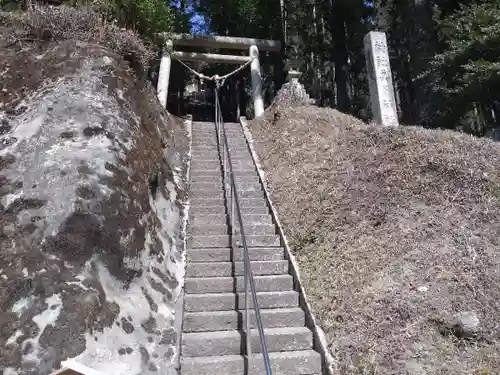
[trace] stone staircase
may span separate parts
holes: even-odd
[[[245,301],[242,250],[232,250],[228,222],[229,218],[222,181],[222,169],[217,146],[215,124],[194,122],[192,131],[193,137],[190,194],[190,215],[188,227],[187,262],[181,342],[180,375],[234,375],[245,374]],[[225,124],[243,217],[245,231],[270,358],[274,375],[316,375],[322,372],[321,354],[313,350],[313,334],[305,324],[305,313],[299,305],[299,294],[294,288],[294,280],[289,271],[289,264],[274,224],[240,124]],[[266,374],[253,309],[252,314],[252,356],[249,375]]]

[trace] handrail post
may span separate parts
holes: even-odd
[[[250,374],[252,349],[251,346],[251,335],[250,326],[251,328],[250,319],[250,311],[249,278],[248,279],[249,273],[249,269],[247,262],[244,262],[244,267],[245,289],[245,309],[246,331],[246,348],[248,372],[246,373]],[[242,248],[243,252],[246,250]],[[240,235],[241,237],[241,232]]]
[[[234,239],[235,233],[235,224],[234,203],[234,196],[236,193],[236,192],[233,188],[232,183],[231,186],[231,213],[230,211],[231,217],[231,234]]]

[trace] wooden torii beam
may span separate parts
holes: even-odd
[[[170,55],[174,59],[185,61],[202,61],[222,63],[229,64],[238,64],[242,65],[250,61],[251,57],[247,56],[227,55],[206,53],[188,52],[173,51]]]
[[[252,46],[256,46],[260,51],[275,52],[280,52],[281,48],[281,44],[280,41],[238,37],[217,36],[205,35],[179,34],[172,34],[164,33],[160,35],[163,41],[171,40],[174,45],[195,47],[218,48],[224,49],[247,50]]]

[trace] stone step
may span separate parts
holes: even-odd
[[[219,180],[214,178],[209,180],[191,180],[190,183],[190,188],[196,190],[200,189],[213,190],[223,189],[222,178],[222,174],[220,175],[221,179]]]
[[[191,148],[192,154],[198,153],[211,152],[219,154],[219,150],[218,145],[214,144],[208,145],[203,145],[197,144],[199,145],[192,144],[192,150]]]
[[[194,193],[198,194],[202,192],[210,193],[213,192],[218,192],[220,193],[224,191],[223,188],[222,181],[218,182],[214,179],[213,183],[208,183],[204,181],[200,182],[201,181],[196,181],[190,182],[190,184],[188,192],[190,195]]]
[[[239,187],[243,185],[244,187],[249,186],[257,186],[262,187],[262,184],[256,172],[254,175],[250,175],[242,176],[235,175],[235,182],[237,186],[237,190]]]
[[[245,293],[215,293],[193,294],[185,294],[184,301],[184,307],[186,312],[213,311],[225,311],[245,309]],[[286,291],[262,292],[257,292],[257,298],[260,309],[284,308],[293,307],[297,307],[299,303],[299,297],[298,293],[292,290]],[[250,307],[253,307],[253,303],[250,300]]]
[[[219,158],[219,153],[214,151],[207,152],[203,151],[199,151],[193,150],[191,157],[192,160],[205,159],[210,159],[214,158],[215,159]]]
[[[185,281],[185,289],[186,293],[198,294],[205,293],[225,293],[240,292],[244,291],[244,276],[238,276],[236,277],[215,277],[193,278],[187,278]],[[270,276],[254,276],[255,283],[257,292],[263,292],[282,291],[293,290],[293,280],[291,275],[272,275]]]
[[[252,160],[250,153],[241,153],[235,154],[237,153],[232,153],[231,155],[231,159],[234,160]]]
[[[248,147],[248,144],[244,138],[236,138],[232,137],[234,138],[228,138],[228,143],[231,148],[231,146],[244,147]]]
[[[224,191],[223,187],[222,182],[219,182],[214,179],[210,182],[201,181],[197,180],[194,181],[190,181],[189,186],[189,192],[194,191],[203,191],[201,190],[210,191],[218,191],[222,192]]]
[[[242,172],[237,170],[233,170],[234,176],[236,179],[241,178],[245,178],[250,176],[253,177],[258,177],[259,175],[256,168],[254,166],[252,171],[244,172]],[[253,166],[253,163],[252,164]]]
[[[220,161],[220,155],[217,153],[210,153],[207,155],[202,155],[205,153],[199,153],[195,151],[197,150],[193,150],[193,152],[191,155],[191,161],[207,160],[214,161]]]
[[[225,234],[229,234],[229,228],[227,224],[206,224],[202,225],[190,225],[188,228],[188,233],[194,235],[206,235]],[[252,225],[248,225],[244,226],[245,235],[256,235],[260,234],[271,235],[276,234],[276,227],[272,224],[256,224]],[[237,235],[240,231],[239,226],[235,225],[235,232]]]
[[[200,206],[191,206],[189,211],[194,213],[213,214],[225,214],[225,206],[216,206],[212,207]],[[246,207],[240,207],[242,214],[268,214],[269,210],[267,206],[257,206],[255,207],[250,206]]]
[[[212,129],[196,128],[192,128],[197,131],[193,131],[193,135],[202,136],[216,135],[216,131],[215,129],[211,130]],[[238,135],[244,135],[244,134],[241,128],[235,129],[237,128],[227,128],[226,127],[225,132],[227,136],[233,135],[231,136]],[[222,128],[221,130],[221,135],[222,133]]]
[[[203,189],[189,189],[188,193],[189,199],[200,198],[224,198],[225,196],[224,191],[221,189],[209,189],[211,190]]]
[[[193,151],[202,152],[207,152],[205,151],[214,152],[219,152],[219,149],[217,145],[203,144],[199,144],[197,145],[193,145],[192,148]],[[239,151],[243,151],[248,152],[248,146],[246,145],[229,145],[229,150],[238,152]]]
[[[202,183],[213,182],[222,184],[223,177],[221,172],[220,172],[213,175],[205,176],[201,176],[197,173],[196,175],[191,175],[190,178],[190,183]]]
[[[236,162],[240,160],[251,160],[251,157],[249,153],[245,152],[239,152],[237,153],[232,153],[231,156],[231,160],[234,162]],[[252,168],[255,170],[255,167]],[[253,167],[253,164],[252,165]]]
[[[191,144],[202,144],[208,142],[213,142],[217,145],[217,139],[215,135],[216,134],[198,134],[195,136],[193,136],[193,143]],[[237,143],[238,144],[247,144],[247,143],[243,135],[244,134],[227,134],[227,140],[229,144]],[[223,139],[221,136],[221,141],[223,141]]]
[[[214,137],[214,139],[197,139],[193,138],[192,145],[192,149],[197,149],[201,146],[202,147],[208,146],[216,148],[218,147],[217,141]]]
[[[230,200],[219,198],[194,198],[190,200],[191,207],[192,206],[215,207],[227,204],[230,204]],[[259,207],[263,206],[267,207],[266,201],[262,198],[239,198],[239,203],[240,207]]]
[[[217,174],[219,175],[206,176],[192,175],[191,174],[190,181],[191,184],[196,183],[200,183],[205,184],[211,182],[218,183],[222,185],[223,178],[221,173]]]
[[[196,150],[205,149],[209,149],[218,150],[218,145],[216,144],[203,144],[203,143],[195,145],[193,141],[192,146],[194,151],[195,148]]]
[[[218,235],[206,236],[197,235],[193,236],[189,236],[187,242],[187,246],[191,248],[200,248],[223,247],[231,247],[231,237],[228,235]],[[277,235],[245,235],[246,242],[248,247],[270,247],[274,246],[278,247],[282,245],[281,244],[280,237]]]
[[[193,152],[191,156],[191,160],[212,159],[216,159],[220,160],[220,157],[218,152],[214,152],[210,151],[211,152],[193,150]],[[251,156],[249,152],[232,151],[231,154],[231,158],[234,163],[234,161],[243,160],[252,160]]]
[[[227,215],[215,214],[209,214],[197,213],[189,212],[189,221],[191,225],[217,224],[227,224],[228,220]],[[243,225],[260,224],[273,224],[272,217],[267,214],[253,214],[247,215],[243,214]],[[239,225],[237,219],[235,224]]]
[[[218,262],[241,261],[243,258],[243,249],[221,248],[199,248],[197,249],[188,249],[186,254],[187,262]],[[261,261],[284,260],[284,248],[273,247],[271,248],[249,248],[249,256],[251,261]]]
[[[193,138],[192,145],[193,149],[195,148],[209,146],[214,147],[218,147],[217,140],[214,138],[203,137],[199,137],[197,138]],[[243,139],[231,137],[232,138],[228,138],[228,144],[231,149],[232,146],[241,147],[248,147],[248,145],[245,139],[243,137]]]
[[[226,213],[225,206],[215,207],[194,206],[190,208],[190,211],[194,213],[209,214],[222,214]],[[254,214],[269,214],[269,208],[262,206],[258,207],[254,207],[248,206],[250,207],[240,207],[241,212],[243,215]],[[228,209],[229,211],[229,206]]]
[[[223,205],[215,207],[213,207],[190,206],[189,211],[190,213],[199,214],[215,214],[222,215],[226,214],[226,207]]]
[[[222,176],[222,167],[220,166],[216,167],[204,168],[197,166],[193,168],[192,167],[190,172],[192,176],[196,176],[206,174],[210,175],[214,175],[217,173],[218,176]],[[249,176],[253,176],[257,177],[258,175],[256,173],[255,168],[251,167],[239,167],[237,166],[233,168],[233,172],[235,176],[235,179],[239,178],[243,178]],[[228,179],[229,177],[229,173],[227,173]],[[207,190],[211,187],[207,186]],[[249,181],[255,183],[255,181]]]
[[[241,354],[245,347],[245,338],[241,331],[235,330],[225,331],[187,333],[183,333],[181,340],[182,357],[215,356],[237,354]],[[312,333],[307,327],[287,327],[285,328],[269,328],[264,330],[267,345],[269,352],[303,350],[311,349],[313,341]],[[251,332],[251,349],[253,353],[261,353],[262,351],[258,331],[254,329]]]
[[[222,189],[201,189],[189,189],[189,195],[190,199],[201,198],[224,198],[224,193]],[[264,194],[263,190],[259,190],[255,189],[255,190],[238,190],[238,196],[240,199],[247,198],[264,198]],[[227,197],[230,198],[231,196],[230,192],[228,192]]]
[[[212,127],[215,131],[215,126],[214,122],[206,121],[196,121],[192,123],[193,130],[195,126],[196,127],[200,127],[202,129],[212,129]]]
[[[236,183],[236,188],[239,194],[240,193],[244,191],[260,191],[262,190],[262,186],[260,183],[252,182],[248,183],[244,182],[242,182],[241,181]]]
[[[238,311],[217,311],[189,312],[184,314],[183,321],[183,332],[199,332],[231,330],[245,329],[246,325],[246,310],[240,310]],[[300,308],[296,307],[294,308],[268,309],[260,309],[260,313],[264,328],[293,327],[303,327],[305,323],[304,311]],[[255,310],[249,310],[251,328],[257,328],[255,317]]]
[[[222,169],[221,167],[221,171],[213,172],[215,171],[198,171],[195,173],[191,173],[191,178],[194,177],[211,177],[215,176],[218,177],[222,176]],[[234,171],[235,178],[236,177],[242,177],[242,178],[250,176],[258,176],[258,174],[256,170],[252,170],[248,171]]]
[[[204,157],[202,156],[213,157],[220,157],[219,153],[217,148],[214,147],[213,149],[209,150],[207,150],[195,148],[192,149],[192,155],[191,153],[192,158],[196,157],[197,158]]]
[[[192,161],[191,164],[191,169],[205,169],[209,170],[216,169],[221,169],[221,164],[219,160],[206,161],[202,161],[196,160],[198,161]]]
[[[220,165],[216,164],[212,165],[214,166],[209,166],[205,167],[201,166],[191,166],[190,171],[191,174],[196,174],[200,172],[208,172],[206,171],[214,172],[218,172],[222,174],[222,169]]]
[[[217,135],[214,131],[213,133],[208,132],[202,133],[204,132],[198,132],[193,134],[193,141],[197,140],[198,141],[216,139]],[[238,133],[239,132],[232,132],[226,131],[226,136],[229,142],[234,141],[246,141],[242,132]],[[224,135],[223,135],[221,131],[221,140],[223,140]]]
[[[237,184],[237,190],[251,190],[260,189],[261,185],[260,181],[253,181],[237,180],[237,178],[235,178],[235,180]],[[208,182],[196,182],[194,185],[197,188],[202,189],[204,188],[208,190],[221,187],[221,183],[218,181],[212,181]],[[193,188],[193,184],[191,184],[192,186]]]
[[[191,170],[199,171],[202,170],[222,170],[222,166],[219,161],[201,162],[198,161],[194,162],[194,160],[191,164]],[[245,160],[232,160],[233,171],[244,169],[247,170],[255,170],[254,166],[253,161]],[[227,170],[229,173],[229,168]]]
[[[230,142],[229,145],[229,149],[232,150],[239,150],[244,151],[242,150],[248,151],[248,146],[246,142]]]
[[[246,374],[246,360],[244,356],[238,355],[229,355],[227,356],[218,356],[187,358],[181,358],[181,375],[225,375]],[[320,354],[312,350],[305,350],[303,351],[271,352],[269,355],[273,375],[319,375],[321,372],[321,358]],[[247,375],[262,375],[266,373],[264,362],[261,354],[255,354],[251,356],[249,373]]]
[[[233,173],[236,181],[238,182],[238,179],[242,179],[244,182],[247,181],[250,183],[260,183],[260,180],[258,179],[258,175],[255,169],[250,167],[246,167],[242,168],[238,167],[233,168]],[[190,175],[198,177],[204,175],[208,175],[213,174],[217,171],[213,169],[205,170],[200,169],[202,168],[198,168],[193,171],[195,172]],[[229,171],[226,171],[226,177],[229,183],[230,174],[229,176]],[[223,171],[221,167],[219,176],[222,177],[223,175]]]
[[[199,132],[193,133],[192,139],[195,140],[216,139],[217,135],[216,136],[216,132],[203,132],[197,131]],[[230,141],[245,141],[244,134],[243,132],[226,131],[226,136],[229,142]],[[223,135],[221,131],[221,139],[223,139]]]
[[[193,139],[192,145],[193,149],[200,146],[218,146],[217,141],[215,138],[204,136],[200,136]],[[228,143],[230,147],[234,146],[241,147],[248,147],[248,144],[243,136],[244,135],[228,135]],[[225,145],[222,142],[221,145]]]
[[[219,277],[240,276],[244,274],[244,263],[240,261],[241,262],[218,262],[196,263],[188,263],[186,269],[186,277],[194,278],[203,277]],[[266,275],[280,275],[288,273],[288,261],[284,260],[279,260],[277,261],[255,261],[251,262],[251,268],[253,275],[257,276]]]
[[[213,183],[217,184],[221,184],[223,180],[223,175],[222,171],[218,173],[205,176],[200,176],[198,173],[190,178],[191,183],[211,184]],[[252,173],[246,173],[243,175],[238,175],[235,171],[234,179],[237,185],[240,183],[247,184],[257,185],[261,185],[261,183],[258,175],[256,172]],[[226,180],[229,187],[230,181],[230,177],[228,172],[226,175]]]
[[[221,176],[222,174],[222,167],[219,161],[217,160],[209,161],[212,165],[209,170],[200,170],[203,168],[199,168],[200,163],[207,163],[207,161],[206,160],[202,161],[200,160],[197,165],[194,161],[191,166],[192,167],[197,171],[194,174],[192,170],[193,168],[190,168],[190,174],[191,176],[196,175],[205,175],[209,176],[212,175],[216,175]],[[213,169],[213,165],[217,165],[219,168],[216,172],[220,172],[219,173],[215,173]]]
[[[192,160],[192,165],[195,162],[199,162],[197,163],[204,162],[211,162],[215,163],[220,164],[221,160],[220,160],[219,156],[215,156],[217,157],[210,157],[206,159],[196,158],[198,159]]]
[[[244,214],[267,214],[269,213],[269,209],[266,204],[265,206],[240,206],[241,213]]]
[[[209,224],[197,225],[189,225],[187,229],[188,234],[193,235],[222,235],[229,234],[229,228],[227,224],[213,224],[207,223]]]
[[[191,166],[190,169],[190,175],[193,176],[200,175],[198,174],[205,173],[218,174],[218,176],[222,176],[222,171],[223,173],[221,166],[214,163],[214,164],[215,165],[206,167],[196,166]]]
[[[255,167],[252,161],[247,158],[243,159],[239,158],[232,159],[233,166],[233,170],[236,174],[236,172],[247,171],[247,170],[251,171],[255,171]],[[216,165],[218,169],[223,170],[222,165],[220,161],[216,160],[209,163],[203,164],[199,163],[197,159],[196,161],[192,161],[191,166],[191,170],[198,171],[202,171],[205,169],[213,170]],[[215,158],[213,155],[209,158]]]

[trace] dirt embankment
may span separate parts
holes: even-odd
[[[322,327],[325,331],[340,374],[409,374],[414,375],[455,374],[500,374],[500,143],[451,132],[408,127],[389,129],[369,125],[334,110],[307,106],[286,106],[277,102],[269,109],[263,118],[250,124],[256,148],[266,173],[267,183],[298,262],[309,300]]]

